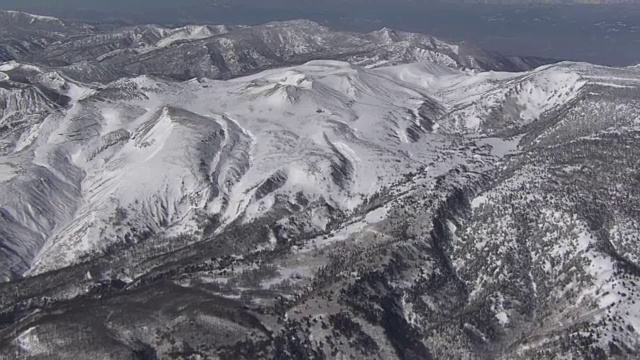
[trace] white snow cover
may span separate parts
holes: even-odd
[[[195,40],[202,39],[228,32],[228,29],[224,26],[189,25],[182,27],[169,30],[167,36],[164,37],[155,44],[158,47],[165,47],[182,40]]]
[[[0,183],[18,187],[20,191],[4,192],[4,205],[20,235],[33,244],[29,251],[38,254],[31,265],[34,274],[74,263],[78,258],[104,248],[131,235],[151,234],[155,236],[197,233],[201,217],[219,212],[224,226],[237,219],[249,222],[270,210],[277,201],[276,195],[292,198],[301,191],[311,201],[322,198],[344,210],[354,209],[368,196],[419,167],[446,159],[440,152],[450,138],[421,128],[419,109],[424,102],[437,104],[435,130],[445,132],[461,129],[479,131],[491,104],[510,102],[522,111],[517,115],[522,123],[533,121],[545,111],[575,95],[585,82],[579,66],[568,63],[544,67],[526,74],[460,71],[424,62],[369,70],[340,61],[313,61],[303,65],[267,71],[228,81],[209,80],[174,82],[146,77],[119,80],[100,90],[70,81],[56,74],[39,72],[38,79],[42,85],[71,97],[71,104],[27,128],[16,142],[12,162],[0,157]],[[515,148],[518,140],[483,139],[492,148],[499,158]],[[33,193],[33,181],[43,182],[56,191]],[[40,206],[32,207],[18,196],[36,197]],[[367,223],[383,218],[383,213],[368,215]],[[0,65],[0,70],[9,71],[19,65],[11,63]],[[267,187],[269,178],[277,179],[275,188]],[[416,139],[408,135],[410,127],[420,136]],[[318,218],[315,226],[321,227],[326,220]],[[101,94],[118,94],[114,100]]]
[[[333,61],[316,61],[289,69],[279,69],[229,81],[196,81],[169,83],[144,77],[116,82],[109,86],[119,90],[132,91],[132,100],[109,102],[99,100],[100,93],[90,89],[73,90],[73,108],[65,115],[46,118],[40,135],[29,148],[35,155],[35,162],[57,178],[74,185],[81,194],[71,221],[61,223],[45,234],[47,241],[34,263],[32,274],[73,263],[77,257],[102,249],[132,231],[127,223],[135,224],[136,230],[166,235],[197,231],[197,218],[203,214],[222,212],[225,225],[243,215],[246,222],[261,215],[275,203],[275,193],[291,197],[301,191],[311,200],[322,197],[347,210],[359,205],[362,199],[409,171],[427,163],[434,155],[430,141],[405,143],[397,136],[416,122],[406,114],[420,104],[425,95],[411,84],[399,84],[384,74]],[[255,195],[260,185],[278,171],[287,175],[282,186],[260,198]],[[68,166],[83,174],[81,182],[76,184],[58,162],[61,155],[69,162]],[[68,142],[69,134],[81,134],[78,142]],[[56,77],[46,77],[54,88]],[[81,86],[69,83],[70,90]]]
[[[15,61],[8,61],[10,62],[5,62],[1,64],[0,65],[0,71],[10,71],[18,67],[20,65]]]
[[[32,23],[38,20],[43,21],[49,21],[56,22],[62,24],[63,24],[61,20],[57,18],[49,16],[45,16],[28,13],[18,11],[8,10],[4,10],[4,12],[15,16],[22,16],[30,18]]]
[[[383,69],[398,79],[428,88],[432,92],[432,96],[448,105],[449,111],[441,125],[444,131],[473,133],[482,132],[485,122],[490,118],[491,112],[497,109],[506,109],[506,119],[518,125],[522,125],[535,121],[546,112],[559,106],[576,97],[580,90],[587,82],[582,74],[575,69],[573,63],[563,63],[545,66],[526,73],[458,71],[428,63],[418,63]],[[501,126],[508,126],[512,124],[507,122]],[[428,72],[424,77],[419,74]]]
[[[41,341],[36,333],[37,332],[36,327],[32,327],[21,333],[16,339],[15,342],[22,350],[33,356],[46,355],[49,350],[47,346]]]

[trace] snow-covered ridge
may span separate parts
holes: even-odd
[[[32,23],[39,21],[44,22],[51,22],[55,23],[59,25],[64,25],[64,22],[58,18],[55,17],[38,15],[25,12],[10,10],[0,10],[0,14],[5,14],[17,19],[22,19],[24,18],[29,19],[29,22]]]
[[[214,26],[192,25],[191,25],[169,30],[167,35],[166,35],[156,43],[156,47],[166,47],[178,41],[203,39],[209,37],[226,33],[230,31],[230,29],[224,25]]]
[[[409,358],[478,358],[583,357],[639,352],[640,251],[637,220],[640,116],[640,70],[565,62],[521,72],[489,71],[528,68],[536,61],[507,58],[424,36],[385,29],[368,34],[337,32],[309,21],[289,21],[239,28],[189,26],[175,29],[149,25],[80,34],[32,25],[20,45],[0,54],[8,62],[0,64],[0,281],[0,358],[58,355],[65,358],[129,358],[153,351],[160,359],[193,350],[205,357],[268,358],[289,353],[292,357]]]
[[[99,75],[105,81],[112,81],[120,77],[150,74],[184,80],[191,77],[228,78],[240,76],[286,64],[300,64],[313,59],[339,59],[370,68],[422,61],[428,61],[454,68],[464,69],[517,71],[530,69],[537,64],[544,64],[550,61],[533,58],[506,57],[461,44],[449,43],[430,36],[385,29],[367,34],[337,31],[308,20],[288,20],[253,26],[232,26],[190,25],[174,28],[152,25],[141,25],[105,30],[87,25],[72,23],[55,24],[30,27],[28,33],[19,24],[9,25],[7,29],[19,42],[0,43],[6,49],[1,58],[47,64],[68,64],[74,67],[67,70],[77,76],[77,80],[88,81],[87,74]]]
[[[359,205],[360,199],[395,181],[402,174],[429,163],[436,153],[433,145],[451,133],[485,133],[535,122],[544,114],[572,100],[597,72],[593,68],[570,63],[542,67],[528,73],[513,73],[462,71],[427,62],[374,69],[368,69],[337,61],[314,61],[293,68],[276,69],[228,81],[209,80],[173,82],[146,76],[120,80],[99,89],[71,81],[55,73],[32,69],[35,83],[70,99],[65,111],[51,104],[41,108],[52,115],[34,122],[12,145],[16,154],[33,155],[3,167],[7,185],[21,179],[14,170],[18,165],[30,174],[29,163],[48,170],[51,180],[69,185],[74,216],[67,212],[46,228],[14,217],[15,224],[39,231],[42,240],[33,244],[32,253],[44,246],[33,267],[36,273],[56,268],[128,237],[139,236],[141,229],[150,234],[197,233],[200,217],[219,214],[224,225],[239,219],[258,219],[284,199],[302,193],[309,199],[324,199],[346,211]],[[489,117],[494,108],[509,109],[501,123]],[[15,62],[1,65],[8,74],[23,66]],[[128,220],[114,227],[113,219],[124,214]],[[597,82],[608,81],[604,73]],[[13,212],[26,211],[19,206]],[[48,105],[46,96],[40,102]]]
[[[148,78],[113,83],[114,90],[145,94],[128,104],[111,105],[99,101],[100,91],[76,103],[74,111],[60,122],[62,133],[74,134],[78,142],[69,145],[65,136],[57,135],[47,141],[47,150],[38,152],[48,167],[56,168],[47,153],[58,151],[70,154],[72,163],[86,174],[82,184],[84,205],[79,208],[76,220],[66,225],[50,238],[39,256],[34,269],[39,272],[73,261],[75,256],[95,251],[105,245],[105,238],[117,241],[128,233],[127,227],[115,228],[109,225],[114,214],[127,212],[129,221],[154,233],[197,231],[197,218],[203,214],[221,213],[224,224],[241,217],[256,218],[276,204],[279,196],[293,197],[300,192],[310,199],[323,197],[347,210],[359,204],[351,198],[357,194],[367,196],[401,174],[408,161],[415,167],[426,161],[407,158],[406,151],[429,154],[425,144],[404,144],[397,136],[413,125],[414,119],[406,118],[405,111],[419,104],[420,92],[397,84],[373,72],[355,68],[344,62],[314,62],[307,65],[286,70],[276,70],[229,82],[204,82],[164,83]],[[359,83],[359,96],[336,80],[347,75]],[[81,131],[76,119],[87,119],[97,112],[100,116],[90,124],[83,123],[93,131]],[[274,191],[260,185],[276,174],[282,181]],[[384,119],[390,116],[397,118],[395,126]],[[221,103],[211,103],[210,99],[224,99]]]
[[[128,213],[141,214],[132,222],[152,234],[172,234],[197,231],[199,217],[219,214],[224,225],[239,219],[258,219],[284,199],[301,192],[310,199],[323,199],[346,211],[358,207],[359,199],[373,194],[405,172],[430,162],[434,149],[425,143],[427,138],[456,134],[492,134],[508,129],[514,131],[535,122],[578,97],[588,85],[635,86],[637,72],[632,68],[619,70],[574,63],[559,63],[520,73],[461,70],[456,58],[461,50],[431,37],[384,29],[352,40],[366,42],[376,38],[394,51],[372,64],[372,58],[358,64],[324,59],[289,68],[271,70],[227,81],[201,79],[181,83],[142,75],[102,85],[76,82],[64,72],[13,62],[0,65],[4,82],[19,81],[5,94],[5,119],[33,118],[9,140],[6,150],[30,155],[20,160],[46,169],[57,179],[81,194],[70,207],[78,218],[37,228],[48,250],[41,252],[36,268],[41,271],[72,262],[77,255],[98,251],[106,244],[96,242],[99,237],[117,241],[135,235],[125,225],[116,231],[108,225],[115,214]],[[151,60],[159,53],[189,46],[214,36],[214,44],[234,49],[234,35],[215,37],[233,30],[225,27],[197,26],[169,29],[150,27],[130,29],[130,33]],[[324,48],[326,40],[339,35],[311,21],[290,21],[263,25],[263,33],[247,27],[240,33],[252,39],[259,34],[267,44],[280,44],[283,56]],[[187,140],[198,144],[221,140],[221,145],[187,151],[174,145]],[[144,174],[156,174],[170,168],[167,162],[175,166],[171,173],[192,175],[133,177],[136,169],[147,169]],[[234,52],[221,54],[229,66],[244,66]],[[8,181],[16,181],[14,161],[5,167]],[[409,59],[427,59],[419,62],[392,66]],[[401,53],[415,45],[422,53]],[[111,35],[98,35],[109,45]],[[113,168],[111,176],[102,176],[103,170]],[[40,240],[31,253],[44,244]]]

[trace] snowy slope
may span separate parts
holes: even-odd
[[[53,180],[71,185],[75,198],[46,231],[18,219],[19,225],[42,234],[30,247],[29,254],[39,253],[34,266],[36,273],[70,264],[85,256],[100,252],[115,243],[157,235],[199,234],[202,219],[217,214],[223,227],[239,219],[250,221],[292,202],[301,194],[309,201],[325,201],[341,211],[352,211],[366,198],[399,179],[401,175],[427,165],[440,156],[437,149],[450,133],[490,133],[531,124],[575,98],[584,85],[616,81],[617,77],[596,76],[592,68],[566,63],[537,69],[528,73],[505,73],[462,71],[427,62],[370,70],[338,61],[313,61],[301,66],[270,71],[228,81],[211,80],[172,82],[144,76],[115,82],[99,90],[71,82],[56,74],[34,77],[47,88],[65,94],[71,103],[63,110],[43,100],[53,113],[23,135],[13,151],[20,154],[23,162],[5,166],[7,179],[14,179],[13,167],[32,163],[51,172]]]
[[[582,88],[588,81],[585,71],[570,63],[544,66],[527,73],[471,72],[449,72],[445,69],[435,70],[442,75],[423,77],[415,74],[417,65],[412,64],[388,70],[401,79],[428,87],[434,91],[433,96],[448,105],[447,114],[439,121],[440,131],[459,133],[488,133],[522,127],[535,121],[547,112],[556,109],[578,97]]]
[[[78,256],[107,247],[110,241],[118,241],[141,234],[197,232],[199,217],[220,213],[224,225],[240,217],[249,220],[260,216],[284,199],[293,199],[299,192],[312,201],[322,198],[344,211],[359,205],[362,200],[398,178],[401,174],[430,162],[432,143],[408,141],[407,129],[420,126],[413,113],[428,98],[420,89],[399,84],[374,72],[339,62],[319,61],[294,68],[277,70],[227,82],[207,80],[201,82],[169,83],[145,77],[117,82],[76,103],[64,117],[47,120],[56,123],[57,129],[34,150],[37,161],[54,170],[57,166],[52,154],[64,153],[77,171],[83,172],[81,205],[75,219],[61,228],[49,238],[34,266],[37,272],[72,263]],[[268,192],[263,185],[276,175],[280,182],[274,192]],[[116,102],[105,100],[102,93],[114,93],[126,97]],[[121,224],[113,226],[114,218],[125,216]]]
[[[203,39],[217,35],[227,33],[230,31],[229,27],[223,25],[215,26],[192,25],[188,25],[183,27],[172,29],[160,40],[156,44],[157,47],[166,47],[178,41],[193,40]]]
[[[174,29],[153,25],[97,31],[93,29],[61,31],[73,24],[17,14],[13,22],[38,26],[52,22],[66,40],[50,45],[51,37],[36,37],[33,62],[9,61],[0,65],[0,358],[139,358],[368,358],[638,358],[640,259],[639,237],[640,180],[640,68],[616,68],[565,62],[522,72],[488,71],[507,58],[425,36],[384,29],[370,34],[339,33],[308,21],[279,22],[253,27],[188,26]]]

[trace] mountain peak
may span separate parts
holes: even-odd
[[[385,27],[384,28],[371,32],[370,34],[378,38],[385,43],[389,44],[403,40],[402,39],[402,38],[398,33],[398,32],[393,29],[392,29]]]
[[[102,29],[2,13],[0,21],[0,111],[0,358],[142,358],[319,358],[426,359],[434,357],[467,358],[639,358],[640,299],[639,168],[640,70],[508,56],[386,28],[366,34],[333,30],[304,19],[248,27],[191,25],[175,28],[149,25]]]

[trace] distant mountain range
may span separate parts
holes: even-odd
[[[640,353],[640,162],[640,69],[499,55],[464,43],[449,43],[430,36],[383,29],[368,33],[336,31],[304,19],[253,26],[97,26],[5,10],[0,17],[0,359],[326,359],[331,358],[424,359],[637,358]]]
[[[155,25],[145,25],[111,29],[63,21],[47,17],[33,17],[17,12],[3,12],[0,27],[0,59],[4,61],[17,60],[58,67],[67,74],[93,72],[100,72],[103,80],[113,80],[126,75],[152,74],[184,79],[195,77],[229,78],[285,64],[299,64],[312,59],[342,59],[364,66],[374,66],[427,59],[454,67],[484,70],[526,70],[552,61],[533,57],[508,57],[463,43],[451,45],[433,37],[385,29],[367,34],[334,31],[311,21],[286,21],[251,27],[243,26],[187,26],[174,29]]]

